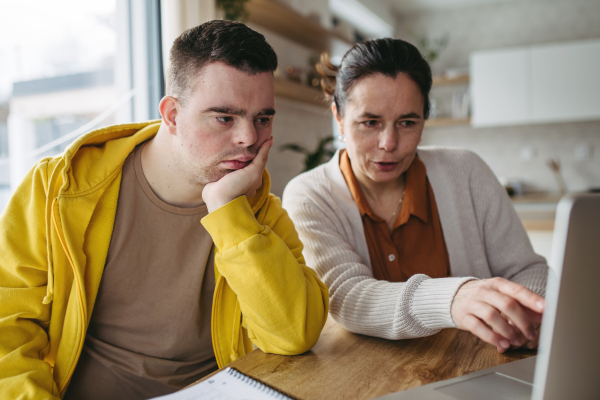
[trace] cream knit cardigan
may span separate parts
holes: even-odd
[[[286,187],[283,196],[283,205],[291,217],[305,247],[304,254],[308,265],[313,267],[330,290],[330,314],[339,323],[351,332],[391,339],[401,339],[431,335],[442,329],[456,326],[451,316],[451,306],[455,293],[464,282],[477,278],[502,277],[525,286],[544,296],[548,269],[544,258],[536,254],[506,192],[487,165],[475,154],[466,150],[430,147],[419,147],[417,152],[426,167],[428,177],[434,193],[450,261],[452,277],[433,279],[421,274],[411,277],[407,282],[395,283],[374,279],[361,216],[339,168],[339,150],[329,163],[295,177]]]

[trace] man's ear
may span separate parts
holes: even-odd
[[[167,128],[169,133],[175,135],[177,126],[176,122],[176,118],[180,110],[180,104],[178,101],[178,99],[172,96],[164,96],[159,104],[159,111],[161,115],[163,123]]]

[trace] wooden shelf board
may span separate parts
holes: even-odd
[[[470,118],[461,119],[447,118],[437,118],[433,119],[430,119],[425,121],[425,127],[438,127],[442,126],[461,125],[466,125],[470,124]]]
[[[331,46],[331,41],[340,41],[350,45],[354,44],[345,38],[337,33],[324,28],[319,24],[309,19],[278,0],[250,0],[246,5],[246,9],[249,13],[248,21],[261,26],[273,32],[281,35],[293,41],[319,51],[329,51]]]
[[[444,85],[462,83],[468,83],[470,79],[469,75],[463,75],[459,76],[450,78],[443,76],[433,76],[433,86]]]
[[[308,87],[308,86],[281,78],[275,78],[275,94],[278,96],[325,108],[329,108],[330,104],[326,101],[323,93],[320,89]]]

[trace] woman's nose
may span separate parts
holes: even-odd
[[[390,152],[394,150],[398,147],[399,139],[399,135],[397,131],[392,127],[388,127],[382,131],[381,130],[379,141],[379,148],[384,150]]]

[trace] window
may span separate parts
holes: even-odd
[[[0,15],[0,139],[0,212],[3,210],[11,194],[38,159],[59,154],[82,133],[111,124],[158,118],[157,104],[164,91],[160,43],[160,31],[159,0],[100,0],[90,1],[68,0],[8,0],[3,3],[3,11]]]

